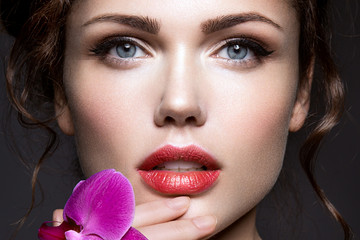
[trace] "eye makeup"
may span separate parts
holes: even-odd
[[[106,37],[99,41],[93,46],[89,49],[90,55],[97,57],[103,62],[111,64],[115,66],[119,66],[128,65],[142,59],[149,57],[150,55],[147,44],[140,40],[132,37],[124,36],[115,35]]]
[[[115,67],[129,67],[136,63],[140,63],[141,60],[152,57],[150,53],[151,46],[144,41],[134,37],[119,35],[110,35],[98,41],[89,49],[90,55],[95,56],[105,63]],[[226,64],[231,67],[235,67],[241,69],[253,68],[260,64],[275,51],[268,49],[267,45],[251,37],[243,35],[237,37],[227,38],[216,43],[210,50],[212,53],[210,56]]]
[[[240,36],[226,39],[222,41],[215,45],[215,50],[212,50],[216,53],[210,55],[218,60],[223,61],[231,66],[242,68],[249,68],[254,67],[261,63],[268,57],[276,51],[270,50],[266,45],[252,38],[245,36]]]

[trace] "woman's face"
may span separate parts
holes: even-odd
[[[178,195],[191,195],[191,205],[183,218],[213,214],[218,220],[216,232],[220,231],[247,213],[254,217],[254,208],[273,186],[281,168],[289,129],[296,130],[301,126],[306,114],[308,105],[305,93],[296,99],[299,73],[298,62],[299,26],[295,11],[287,1],[275,0],[224,0],[220,1],[168,0],[88,0],[77,2],[73,7],[67,23],[64,75],[64,81],[68,103],[59,119],[59,124],[65,133],[75,135],[80,162],[86,177],[103,169],[114,168],[123,173],[133,185],[137,204]],[[166,180],[161,182],[156,176]]]

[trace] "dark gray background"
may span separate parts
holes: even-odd
[[[346,113],[342,121],[327,139],[319,155],[319,163],[317,167],[317,180],[328,196],[352,227],[359,240],[360,232],[360,140],[360,17],[358,0],[348,1],[336,0],[333,15],[333,23],[334,27],[333,46],[335,53],[335,57],[340,73],[346,84],[347,98]],[[39,156],[39,146],[31,142],[39,142],[44,134],[35,130],[25,131],[17,124],[15,116],[8,113],[9,107],[6,96],[4,75],[3,71],[5,59],[12,42],[11,38],[4,34],[0,34],[0,118],[2,123],[0,133],[0,149],[1,171],[0,178],[2,194],[0,196],[0,239],[8,239],[14,229],[13,223],[21,217],[29,206],[31,198],[30,177],[25,168],[19,161],[10,146],[11,138],[15,140],[28,157],[35,159]],[[293,223],[297,212],[291,211],[294,200],[286,198],[285,194],[280,195],[279,204],[274,204],[271,197],[267,197],[260,206],[258,221],[258,227],[264,240],[269,239],[342,239],[341,231],[337,224],[317,201],[309,185],[300,171],[298,165],[294,164],[293,169],[299,173],[296,190],[302,203],[302,210],[299,216],[300,222]],[[35,209],[24,226],[19,233],[16,239],[36,239],[37,230],[42,222],[51,220],[52,209],[63,207],[77,179],[73,177],[70,170],[75,152],[71,138],[62,136],[60,146],[55,156],[49,159],[40,177],[45,194],[45,201]],[[302,132],[292,135],[285,161],[291,161],[296,158],[297,147],[293,147],[302,139]],[[278,215],[291,212],[287,220],[280,221]],[[10,127],[14,128],[10,135],[9,131]],[[10,124],[5,121],[9,116]]]

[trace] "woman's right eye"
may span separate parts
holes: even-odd
[[[138,41],[128,37],[113,37],[104,40],[97,44],[89,51],[96,56],[100,57],[104,59],[121,60],[129,60],[139,58],[146,57],[148,54],[143,46],[144,44],[138,43]]]
[[[146,56],[146,54],[141,48],[134,44],[130,42],[124,42],[117,45],[110,50],[109,54],[120,58],[133,58],[142,57]]]

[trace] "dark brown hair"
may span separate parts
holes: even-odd
[[[44,0],[42,1],[33,1],[30,17],[20,30],[16,32],[16,40],[10,55],[7,71],[7,90],[11,103],[18,112],[18,117],[21,124],[26,127],[39,127],[45,129],[49,134],[49,140],[42,155],[33,171],[32,184],[33,195],[31,207],[25,216],[28,216],[34,205],[36,180],[43,161],[53,152],[56,146],[58,136],[49,124],[57,120],[53,109],[48,107],[54,105],[54,89],[62,93],[66,104],[66,99],[63,89],[62,77],[63,63],[63,55],[65,47],[65,28],[66,20],[73,0]],[[344,90],[331,55],[330,44],[330,36],[328,20],[328,0],[296,0],[293,4],[298,13],[298,17],[301,25],[299,53],[300,71],[299,89],[308,83],[306,76],[308,77],[315,59],[315,67],[322,73],[322,77],[314,79],[322,94],[313,97],[317,101],[322,103],[325,107],[324,111],[320,113],[310,113],[311,117],[321,115],[312,119],[306,123],[311,129],[300,151],[300,162],[313,188],[320,200],[330,213],[342,226],[344,233],[344,239],[352,239],[352,232],[346,222],[327,198],[322,190],[318,185],[314,176],[314,170],[316,159],[322,140],[339,121],[344,109]]]

